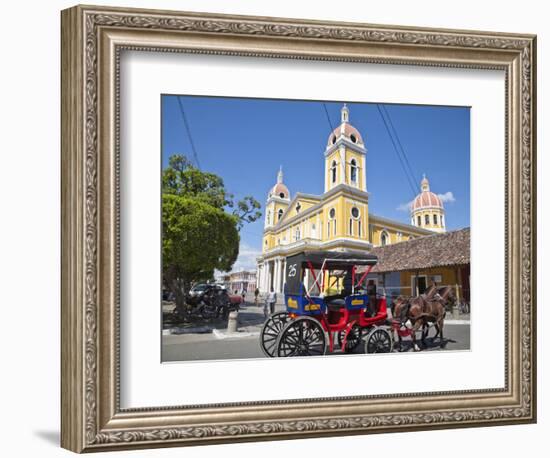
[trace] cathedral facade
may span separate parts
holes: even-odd
[[[419,237],[445,231],[444,209],[440,198],[429,190],[428,180],[424,177],[421,184],[421,191],[411,204],[410,224],[374,215],[369,213],[369,193],[367,189],[366,168],[367,150],[360,132],[349,123],[349,110],[345,104],[341,110],[341,124],[329,134],[324,155],[325,168],[324,192],[321,196],[298,192],[292,197],[284,181],[283,170],[279,171],[276,184],[269,191],[265,209],[265,220],[261,255],[257,259],[257,280],[259,289],[263,294],[272,288],[279,293],[283,291],[286,256],[310,250],[359,250],[370,251],[373,247],[393,244]]]

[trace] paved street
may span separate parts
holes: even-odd
[[[166,362],[175,361],[218,360],[256,358],[265,358],[259,344],[259,334],[264,321],[263,314],[263,306],[256,307],[249,301],[239,312],[239,333],[231,335],[224,333],[227,323],[220,320],[209,323],[191,323],[181,327],[166,325],[162,341],[162,360]],[[448,351],[457,350],[468,350],[470,346],[470,326],[465,317],[459,316],[459,320],[448,319],[445,326],[445,333],[446,344],[444,350]],[[437,351],[441,350],[439,339],[433,342],[432,337],[427,337],[428,351]],[[404,339],[404,350],[412,352],[410,339]],[[360,354],[364,352],[363,344],[359,346],[354,353]],[[282,304],[278,304],[276,311],[285,309]],[[430,329],[430,336],[435,335],[435,329]],[[340,351],[335,351],[334,355],[344,354]],[[168,334],[173,331],[179,334]]]

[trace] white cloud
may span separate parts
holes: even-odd
[[[239,248],[239,255],[236,261],[233,266],[233,271],[250,270],[256,270],[256,258],[261,255],[261,251],[254,248],[242,242]]]
[[[447,192],[443,194],[438,194],[438,196],[441,200],[443,203],[448,202],[452,203],[453,202],[457,201],[456,200],[452,192],[450,191]]]
[[[399,211],[404,211],[408,212],[411,210],[412,202],[414,201],[409,201],[411,202],[404,203],[399,205],[396,209]]]

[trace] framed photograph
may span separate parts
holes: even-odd
[[[529,35],[83,6],[62,11],[62,447],[81,452],[536,422],[536,121],[536,36]]]

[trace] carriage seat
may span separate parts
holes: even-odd
[[[339,298],[335,298],[333,299],[329,299],[327,302],[328,309],[332,311],[338,311],[343,308],[345,308],[346,304],[345,299]]]

